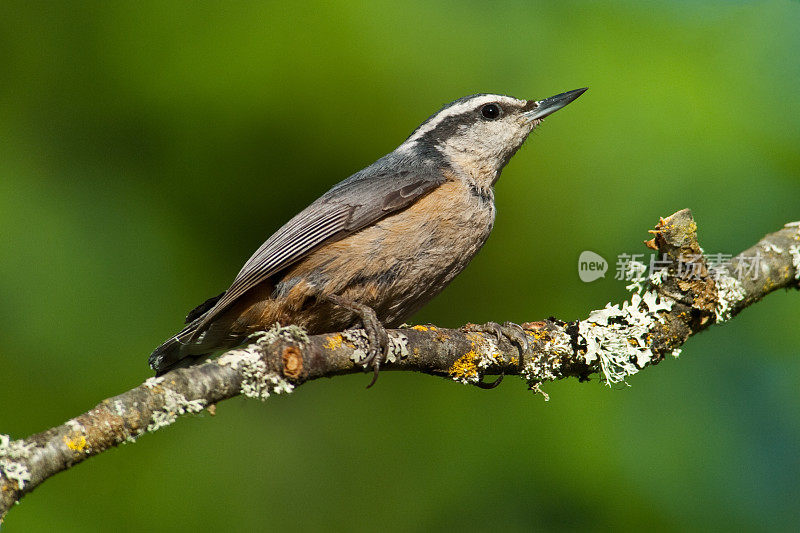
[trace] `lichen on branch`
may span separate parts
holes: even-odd
[[[665,267],[628,286],[634,292],[628,300],[593,311],[583,320],[563,321],[554,318],[521,324],[523,339],[478,331],[474,328],[446,329],[433,326],[415,326],[389,331],[390,349],[384,370],[415,371],[478,386],[485,375],[517,375],[526,380],[531,390],[542,393],[541,383],[569,377],[585,380],[597,372],[609,383],[618,382],[677,353],[688,338],[714,324],[729,320],[777,288],[800,288],[800,223],[793,222],[733,258],[724,268],[707,264],[697,239],[697,227],[688,209],[659,220],[647,245],[665,257]],[[0,434],[0,520],[14,503],[51,476],[119,444],[128,443],[174,423],[179,417],[205,410],[213,413],[216,403],[241,394],[263,400],[275,394],[287,394],[306,382],[325,377],[362,372],[366,335],[360,330],[310,336],[295,326],[277,327],[256,335],[248,346],[227,352],[215,360],[169,372],[120,395],[104,400],[91,410],[46,431],[17,441]],[[759,266],[755,275],[740,278],[734,275],[757,258]]]

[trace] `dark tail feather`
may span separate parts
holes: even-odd
[[[200,355],[186,355],[176,361],[171,365],[161,366],[154,368],[156,377],[161,376],[175,369],[188,367],[200,362],[205,361],[212,354],[202,354]]]
[[[202,354],[192,353],[191,347],[193,346],[186,343],[194,332],[198,320],[194,320],[175,335],[154,350],[150,356],[149,361],[149,365],[156,373],[157,377],[173,369],[189,366],[198,360],[207,356],[209,354]]]
[[[203,317],[225,293],[224,292],[217,296],[210,298],[189,312],[185,321],[187,325],[178,333],[166,341],[152,352],[149,359],[149,366],[156,371],[157,377],[173,369],[189,366],[198,360],[207,357],[210,353],[202,353],[207,348],[194,341],[193,337],[197,332],[197,327]]]

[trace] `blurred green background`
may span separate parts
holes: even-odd
[[[413,319],[452,327],[471,322],[585,317],[589,310],[626,297],[623,282],[612,279],[616,254],[646,252],[641,242],[659,217],[690,206],[698,222],[701,243],[708,252],[736,253],[800,215],[800,2],[372,2],[368,3],[168,2],[5,2],[0,5],[0,431],[18,438],[56,425],[149,377],[149,351],[178,328],[187,310],[225,288],[241,265],[270,233],[332,185],[391,150],[441,104],[473,92],[496,92],[537,99],[587,85],[589,92],[543,125],[507,167],[497,187],[498,215],[493,236],[472,264],[446,291]],[[264,404],[238,398],[220,405],[215,418],[203,414],[104,454],[46,482],[9,514],[3,531],[208,530],[569,530],[789,530],[800,520],[799,294],[780,291],[729,323],[690,340],[681,357],[629,379],[630,387],[566,381],[546,385],[549,404],[512,378],[490,392],[412,373],[385,373],[369,392],[367,374],[316,382]],[[608,277],[586,285],[577,277],[577,257],[583,249],[598,252],[612,262]]]

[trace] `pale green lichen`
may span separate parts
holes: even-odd
[[[153,376],[147,379],[143,384],[146,387],[152,390],[159,385],[164,382],[165,378],[164,376],[158,377]]]
[[[306,343],[310,339],[302,328],[293,325],[284,327],[276,324],[272,329],[254,334],[251,338],[255,341],[244,348],[230,351],[224,354],[217,360],[218,364],[230,366],[240,372],[243,378],[240,392],[247,397],[265,400],[273,394],[291,393],[295,386],[276,373],[269,371],[266,364],[262,358],[262,349],[278,339],[294,342]]]
[[[368,355],[369,343],[367,333],[362,329],[352,329],[342,332],[342,338],[349,343],[353,345],[354,349],[350,357],[351,360],[357,364],[362,364],[367,359]]]
[[[647,265],[638,261],[632,260],[626,266],[626,270],[624,274],[624,279],[632,280],[632,283],[625,287],[629,292],[633,292],[640,294],[654,287],[662,285],[666,276],[668,275],[668,270],[664,268],[657,270],[645,277],[644,274],[647,270]]]
[[[474,339],[477,350],[478,357],[475,362],[478,369],[484,370],[497,362],[497,359],[501,357],[502,353],[495,338],[488,334],[478,336]]]
[[[243,377],[241,388],[241,393],[247,397],[258,399],[264,401],[273,394],[289,393],[293,391],[294,386],[276,373],[268,371],[267,366],[261,358],[257,358],[245,359],[240,361],[240,371]]]
[[[257,344],[263,347],[270,343],[280,339],[291,342],[297,342],[304,344],[309,342],[309,338],[307,333],[302,327],[295,325],[282,326],[276,323],[271,329],[255,333],[249,337]]]
[[[660,297],[656,292],[648,291],[644,295],[634,294],[629,302],[624,302],[622,306],[607,304],[604,309],[593,311],[587,320],[580,322],[578,331],[579,335],[586,343],[586,351],[584,358],[587,364],[599,363],[607,384],[615,383],[624,381],[625,377],[636,373],[650,361],[652,357],[650,333],[657,322],[664,322],[658,312],[670,310],[673,304],[672,300]]]
[[[367,358],[367,354],[369,350],[369,339],[364,329],[350,329],[342,332],[342,338],[353,346],[353,350],[350,359],[357,364],[362,364]],[[396,332],[388,332],[389,343],[387,348],[386,361],[392,363],[397,362],[411,354],[408,348],[408,337],[402,333]]]
[[[407,357],[411,354],[408,348],[408,337],[400,333],[389,334],[389,344],[387,356],[387,361],[392,362],[396,362],[403,358]]]
[[[792,263],[795,270],[795,274],[794,278],[800,281],[800,245],[791,245],[789,249],[789,253],[792,259]]]
[[[260,358],[261,351],[275,341],[282,340],[290,342],[297,342],[303,344],[309,342],[309,337],[304,329],[295,325],[281,326],[277,322],[271,329],[254,333],[248,337],[249,343],[243,348],[232,350],[225,353],[217,359],[217,363],[221,365],[228,365],[237,368],[239,363],[249,362],[253,357]]]
[[[69,420],[64,423],[68,427],[74,432],[79,433],[85,433],[85,427],[81,423],[74,419]]]
[[[572,345],[570,336],[565,332],[556,330],[548,333],[541,351],[546,354],[544,358],[539,358],[535,361],[529,361],[522,367],[520,374],[526,381],[530,389],[544,397],[545,401],[549,401],[549,397],[541,388],[541,382],[555,380],[561,377],[561,362],[572,355]]]
[[[113,412],[118,416],[122,416],[126,413],[126,409],[124,403],[120,400],[115,400],[113,406]]]
[[[730,275],[725,267],[720,265],[717,270],[718,276],[716,280],[717,296],[717,304],[715,308],[716,322],[721,323],[729,320],[732,316],[732,312],[737,304],[746,297],[746,293],[740,281],[734,277]]]
[[[152,432],[169,425],[176,421],[178,417],[184,414],[201,412],[207,403],[205,399],[188,400],[185,396],[171,389],[165,389],[164,393],[164,405],[151,415],[151,420],[146,429],[147,432]]]
[[[639,293],[646,288],[648,280],[647,276],[644,275],[647,270],[647,266],[642,262],[635,260],[631,260],[625,265],[625,269],[623,273],[623,279],[631,281],[633,282],[625,287],[627,290]]]
[[[672,309],[673,300],[659,296],[656,292],[646,289],[662,284],[666,270],[660,270],[647,277],[641,277],[645,270],[643,263],[634,262],[629,266],[633,282],[627,288],[634,292],[630,301],[623,302],[622,306],[607,304],[604,309],[592,311],[588,319],[578,325],[579,338],[587,344],[584,359],[587,364],[598,363],[607,384],[623,382],[626,376],[635,374],[652,359],[651,333],[656,323],[663,323],[664,318],[658,313]],[[561,360],[570,357],[572,350],[571,337],[565,332],[550,332],[543,351],[553,354],[547,361],[527,362],[521,373],[527,379],[531,390],[541,392],[540,385],[541,381],[559,379]]]
[[[24,461],[28,459],[34,446],[33,444],[27,444],[22,441],[12,441],[9,435],[0,434],[0,478],[5,477],[7,480],[16,482],[19,490],[24,489],[26,482],[30,481],[31,477],[30,471]]]
[[[791,244],[788,252],[792,259],[792,263],[795,270],[795,279],[800,280],[800,245]],[[785,228],[796,228],[797,230],[793,238],[797,241],[800,241],[800,221],[796,221],[785,224]]]
[[[256,344],[243,349],[227,352],[217,361],[222,365],[228,365],[239,371],[243,378],[240,390],[242,394],[248,397],[265,400],[273,394],[290,393],[295,387],[276,373],[268,370],[266,363],[262,360],[260,348]]]

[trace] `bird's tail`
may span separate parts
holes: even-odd
[[[179,332],[171,337],[154,350],[149,358],[149,365],[156,373],[156,377],[174,369],[189,366],[201,358],[208,356],[208,353],[197,353],[197,349],[202,347],[190,342],[190,339],[195,332],[199,319],[195,319]]]
[[[208,342],[204,343],[200,342],[201,338],[197,335],[199,326],[203,318],[225,294],[225,290],[217,296],[210,298],[190,311],[185,321],[186,325],[183,329],[163,343],[151,353],[149,360],[149,366],[156,371],[157,377],[173,369],[189,366],[198,360],[206,357],[213,352],[213,348]]]

